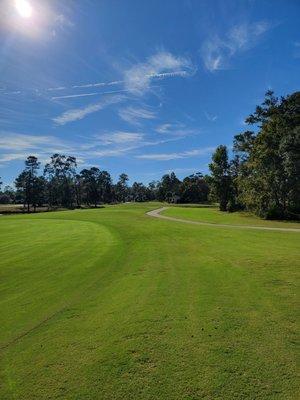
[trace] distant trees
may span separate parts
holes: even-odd
[[[149,186],[150,196],[151,199],[156,199],[160,201],[163,201],[179,203],[196,203],[207,202],[210,189],[207,178],[202,175],[202,173],[198,172],[192,175],[185,177],[181,182],[173,171],[169,174],[164,174],[160,181],[156,182],[150,182]]]
[[[1,190],[2,189],[3,181],[2,183],[1,178],[0,176],[0,204],[8,204],[12,202],[12,200],[11,198],[6,191],[7,191],[8,187],[4,188],[4,191]]]
[[[122,173],[119,177],[119,179],[115,187],[115,193],[116,197],[119,202],[125,202],[129,193],[127,183],[129,179],[128,175],[124,173]]]
[[[23,203],[25,208],[26,205],[28,213],[30,209],[30,205],[32,205],[35,211],[37,205],[40,197],[40,188],[41,190],[40,183],[41,185],[40,179],[37,175],[38,169],[39,171],[40,164],[35,156],[29,156],[25,162],[25,168],[19,175],[15,181],[15,185],[17,190],[17,194]]]
[[[0,204],[10,204],[15,202],[16,200],[16,192],[13,188],[9,186],[5,186],[2,191],[1,189],[0,192]]]
[[[103,203],[110,203],[114,201],[113,187],[111,175],[107,171],[103,170],[104,171],[100,171],[99,176],[98,185],[99,183],[100,202]]]
[[[101,171],[99,168],[93,167],[89,169],[83,169],[77,179],[78,181],[77,186],[77,191],[81,190],[80,191],[80,199],[83,203],[97,207],[97,204],[102,203],[109,203],[113,201],[112,190],[112,179],[110,175],[107,171]],[[78,204],[78,198],[77,201]]]
[[[99,205],[100,200],[100,196],[99,179],[100,171],[97,167],[93,167],[89,169],[83,169],[80,173],[84,197],[83,199],[85,203],[89,205],[94,205],[96,208],[98,203]]]
[[[149,200],[148,191],[147,187],[144,186],[143,183],[138,182],[134,182],[130,190],[132,200],[137,202],[141,202]]]
[[[180,181],[176,176],[174,172],[169,173],[171,174],[165,174],[162,178],[160,182],[158,183],[158,187],[157,196],[158,200],[172,202],[174,198],[175,198],[179,197],[180,193],[180,186],[181,182]]]
[[[141,202],[155,200],[183,203],[191,203],[208,202],[209,187],[208,178],[199,173],[189,176],[180,181],[174,172],[164,175],[160,181],[152,181],[147,186],[140,182],[133,182],[132,187],[128,185],[129,176],[124,173],[120,174],[118,181],[114,185],[110,173],[97,167],[85,168],[79,172],[75,171],[77,166],[76,158],[60,154],[54,154],[44,168],[43,175],[37,176],[40,164],[36,157],[30,155],[25,162],[25,168],[15,180],[16,191],[7,187],[5,193],[0,191],[0,203],[23,203],[29,213],[32,208],[34,212],[37,206],[47,206],[51,210],[59,207],[68,208],[80,207],[84,205],[96,207],[100,204],[109,203],[131,201]]]
[[[183,181],[180,187],[180,203],[204,203],[208,201],[209,187],[208,183],[202,173],[198,172],[183,179]]]
[[[51,158],[50,163],[46,164],[44,170],[44,175],[47,181],[47,187],[49,206],[58,206],[60,205],[64,207],[71,208],[74,206],[75,200],[75,183],[76,169],[77,165],[75,157],[62,155],[58,154],[54,154]]]
[[[212,161],[209,165],[212,174],[212,178],[211,182],[212,186],[212,195],[218,199],[219,203],[220,211],[227,211],[228,204],[231,198],[232,188],[232,181],[230,168],[230,164],[228,156],[228,151],[226,146],[220,145],[215,151],[212,157]]]
[[[151,181],[148,185],[149,200],[156,200],[158,197],[158,181]]]

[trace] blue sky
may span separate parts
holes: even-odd
[[[124,171],[134,180],[146,182],[158,179],[165,173],[173,169],[180,178],[197,171],[207,172],[212,151],[219,144],[231,145],[233,136],[246,129],[244,119],[262,99],[266,90],[272,89],[280,96],[299,90],[300,76],[300,2],[296,0],[185,1],[101,0],[28,0],[31,15],[26,18],[19,13],[13,0],[1,0],[0,5],[0,175],[7,184],[22,170],[27,155],[37,155],[44,164],[54,152],[77,156],[79,168],[95,165],[110,172],[114,178]]]

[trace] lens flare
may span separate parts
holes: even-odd
[[[32,8],[31,4],[28,1],[24,0],[15,0],[15,5],[16,9],[21,17],[24,18],[30,18],[32,14]]]

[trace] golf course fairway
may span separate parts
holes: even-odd
[[[152,400],[239,399],[297,399],[299,388],[297,380],[297,321],[300,233],[227,228],[215,226],[192,225],[150,217],[146,212],[164,206],[159,203],[133,203],[96,209],[9,216],[0,216],[0,341],[1,345],[0,400],[34,400],[55,399],[82,400],[142,399]],[[211,216],[213,210],[173,207],[162,214],[211,222],[245,224],[245,220],[239,214]],[[254,219],[248,215],[246,224],[291,227],[296,225]]]

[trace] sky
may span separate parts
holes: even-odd
[[[131,182],[136,181],[147,183],[161,178],[163,174],[173,171],[181,178],[196,172],[207,173],[212,152],[220,144],[231,146],[234,135],[247,130],[244,120],[262,101],[267,90],[272,88],[278,96],[289,94],[300,89],[300,0],[228,0],[224,1],[200,0],[0,0],[0,175],[4,184],[11,184],[22,169],[27,156],[35,154],[44,165],[54,153],[76,156],[79,170],[93,166],[109,171],[115,180],[121,172],[128,173]]]

